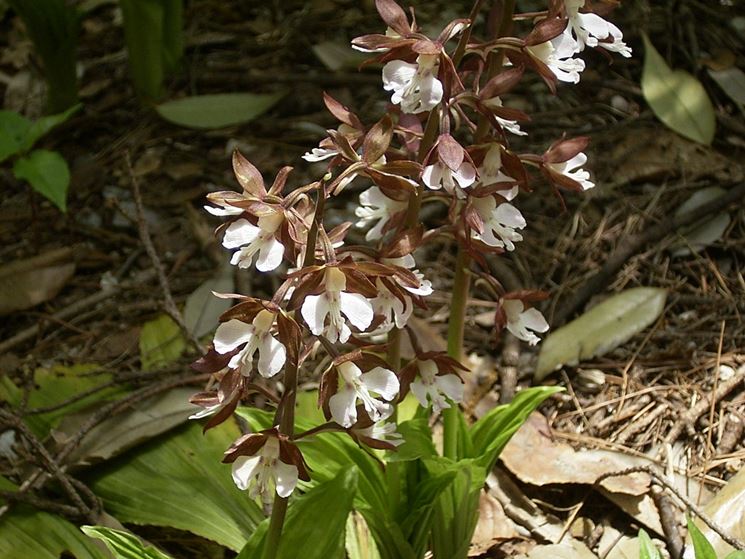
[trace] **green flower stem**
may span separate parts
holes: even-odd
[[[463,247],[459,244],[456,262],[456,271],[453,288],[447,338],[449,356],[462,362],[463,356],[463,345],[465,322],[465,316],[469,294],[470,278],[468,270],[470,262],[470,257]],[[445,457],[456,460],[458,456],[458,441],[459,415],[460,411],[456,404],[443,411],[444,435],[443,453]]]
[[[279,432],[292,438],[294,430],[294,422],[298,377],[298,363],[288,361],[284,374],[285,392],[278,407],[279,425]],[[270,522],[266,536],[261,559],[275,559],[277,553],[287,511],[289,499],[275,495]],[[318,232],[325,208],[325,179],[319,183],[314,217],[307,238],[306,250],[303,265],[308,266],[313,265],[315,261],[315,249]]]

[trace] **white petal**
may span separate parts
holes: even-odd
[[[274,270],[281,264],[284,253],[284,246],[278,241],[272,237],[262,243],[259,253],[259,257],[256,266],[257,270],[264,272]]]
[[[259,227],[252,225],[247,219],[240,219],[229,225],[225,232],[222,243],[225,248],[235,248],[252,243],[256,240],[261,231]]]
[[[286,349],[284,345],[271,336],[267,335],[264,340],[263,344],[259,348],[258,370],[261,375],[267,378],[271,377],[278,373],[284,365],[286,360]]]
[[[319,295],[307,295],[301,309],[301,313],[305,321],[314,335],[319,335],[323,332],[325,319],[329,312],[329,307],[327,298],[325,294]]]
[[[391,90],[404,88],[414,77],[418,68],[418,64],[413,64],[400,60],[394,60],[385,64],[383,68],[382,77],[385,90]]]
[[[274,472],[276,480],[276,490],[278,495],[283,498],[289,497],[296,487],[298,478],[298,470],[296,466],[290,464],[286,464],[282,461],[278,461],[274,467]]]
[[[440,189],[442,185],[443,166],[439,164],[433,164],[424,168],[422,175],[422,180],[426,186],[435,190]]]
[[[445,375],[442,375],[435,377],[435,383],[440,391],[453,401],[457,403],[462,401],[464,392],[464,385],[460,378],[454,374],[449,374]]]
[[[345,427],[351,427],[357,421],[356,404],[357,395],[353,389],[345,387],[329,398],[329,409],[333,420]]]
[[[378,393],[384,399],[390,401],[398,394],[399,388],[399,381],[396,375],[391,371],[382,367],[377,367],[361,375],[361,381],[367,388],[370,391]]]
[[[526,327],[537,332],[546,332],[550,327],[541,312],[534,308],[532,308],[525,311],[521,314],[521,322]]]
[[[253,336],[254,329],[252,325],[248,324],[236,319],[232,319],[219,325],[215,333],[214,342],[215,351],[221,354],[225,354],[246,342]]]
[[[228,205],[221,205],[220,209],[211,206],[205,205],[204,208],[207,212],[213,215],[222,217],[226,216],[230,216],[239,215],[243,213],[243,209]]]
[[[458,183],[462,188],[466,188],[470,186],[475,181],[476,175],[476,170],[473,165],[467,162],[464,162],[457,171],[458,172],[453,173],[453,177]]]
[[[232,475],[234,482],[239,489],[244,490],[248,488],[255,473],[255,471],[260,462],[261,458],[260,456],[240,456],[232,463]]]
[[[410,385],[411,392],[412,392],[422,407],[428,407],[429,404],[427,395],[428,393],[428,389],[420,380],[414,380]]]
[[[519,210],[510,204],[504,203],[498,206],[493,214],[496,221],[502,224],[510,227],[522,229],[526,226],[526,222]]]
[[[372,306],[368,300],[362,294],[343,292],[340,292],[340,305],[342,313],[347,317],[351,324],[361,331],[366,330],[371,324],[374,314]]]

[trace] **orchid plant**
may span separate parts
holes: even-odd
[[[488,259],[518,248],[527,224],[515,201],[531,191],[537,172],[559,197],[562,191],[582,192],[595,186],[584,168],[588,138],[559,138],[541,154],[517,153],[511,148],[511,136],[525,136],[520,126],[529,116],[509,105],[509,94],[527,73],[536,72],[554,94],[558,82],[577,83],[586,64],[577,56],[588,46],[630,56],[618,27],[586,9],[584,0],[551,0],[546,12],[514,14],[514,0],[499,2],[502,11],[492,9],[494,36],[478,40],[475,26],[483,1],[477,0],[468,18],[451,21],[435,39],[421,33],[412,11],[409,15],[393,0],[375,0],[386,31],[354,38],[352,48],[372,54],[369,63],[382,64],[383,89],[390,93],[390,106],[378,121],[367,127],[355,113],[326,93],[323,102],[340,124],[303,157],[307,162],[326,162],[323,176],[313,183],[287,188],[291,167],[281,169],[268,190],[260,171],[236,151],[232,165],[242,190],[210,193],[208,212],[227,219],[219,231],[235,266],[282,274],[283,280],[270,300],[235,294],[218,295],[238,301],[222,318],[209,352],[193,366],[214,374],[217,389],[197,394],[192,401],[204,409],[192,417],[209,417],[205,430],[220,424],[237,411],[254,428],[225,451],[237,486],[263,502],[270,518],[248,556],[276,557],[291,496],[300,487],[307,491],[353,466],[366,478],[357,487],[353,506],[365,520],[382,558],[423,557],[426,552],[448,559],[466,556],[477,517],[479,492],[502,447],[531,411],[555,390],[539,387],[520,392],[512,404],[495,409],[470,426],[458,406],[464,394],[463,332],[471,277],[481,278],[498,303],[494,326],[534,346],[550,326],[534,304],[547,295],[536,291],[507,292],[489,272]],[[450,238],[458,251],[448,329],[448,351],[424,351],[410,323],[415,306],[424,310],[433,285],[417,267],[416,250],[434,239]],[[298,380],[320,361],[328,364],[321,376],[317,402],[327,422],[310,426],[295,415]],[[355,212],[358,221],[327,229],[325,218],[327,202],[354,182],[367,183]],[[419,218],[424,203],[444,204],[448,209],[446,222],[427,230]],[[273,414],[238,406],[251,391],[260,392],[277,405]],[[402,422],[396,408],[410,392],[420,408],[412,418]],[[442,452],[435,451],[430,424],[441,413],[443,420]],[[344,242],[351,225],[366,230],[364,247]],[[407,335],[415,355],[408,363],[401,363],[402,336]],[[273,394],[260,379],[282,378],[280,395]],[[524,36],[512,36],[515,21],[532,23]]]

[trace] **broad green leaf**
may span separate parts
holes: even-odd
[[[552,395],[563,390],[559,387],[533,387],[518,392],[512,402],[492,409],[471,426],[471,435],[474,447],[474,457],[489,470],[493,467],[499,455],[514,434],[525,422],[532,412],[536,410],[543,401]]]
[[[700,251],[707,246],[721,239],[731,221],[729,212],[722,212],[713,216],[707,216],[704,220],[694,224],[680,232],[684,239],[670,247],[674,256],[681,256]],[[719,187],[709,187],[698,190],[681,205],[675,212],[676,217],[696,210],[701,206],[724,195],[727,191]]]
[[[306,493],[297,497],[291,498],[276,557],[280,559],[295,559],[300,556],[304,559],[343,559],[345,551],[345,531],[347,519],[352,509],[352,505],[357,488],[358,470],[353,467],[343,471],[331,480],[317,486]],[[253,559],[260,556],[258,552],[263,548],[266,531],[263,524],[261,531],[257,531],[238,556],[238,559]]]
[[[653,543],[645,530],[640,529],[638,538],[640,546],[639,555],[639,559],[662,559],[661,553]]]
[[[4,559],[58,559],[63,555],[77,559],[109,559],[108,554],[101,550],[73,524],[59,516],[49,513],[40,511],[24,505],[16,504],[0,519],[0,556]],[[18,488],[0,475],[0,490],[13,491]]]
[[[30,150],[37,141],[55,127],[65,122],[83,106],[81,104],[77,104],[63,112],[53,115],[42,117],[33,123],[29,129],[23,141],[23,150]]]
[[[91,471],[88,482],[95,493],[102,498],[106,510],[122,522],[170,527],[191,532],[237,551],[241,549],[264,516],[257,504],[235,486],[232,480],[229,465],[220,463],[224,451],[240,434],[233,422],[227,422],[203,435],[199,424],[193,423],[134,450]]]
[[[716,118],[713,106],[703,86],[693,75],[681,70],[672,70],[651,43],[647,35],[643,34],[645,49],[645,57],[641,83],[643,94],[656,116],[671,129],[685,137],[700,143],[709,145],[713,141],[716,125]]]
[[[373,456],[360,448],[344,433],[324,433],[305,439],[301,439],[298,444],[311,470],[311,478],[310,487],[333,479],[342,471],[355,466],[359,472],[358,487],[354,507],[362,514],[375,538],[382,559],[416,559],[416,556],[404,537],[397,521],[390,516],[388,491],[381,463]],[[272,414],[255,409],[238,407],[237,413],[247,421],[253,430],[267,429],[272,423]],[[297,417],[295,429],[297,433],[305,431],[319,424]]]
[[[296,416],[299,421],[303,421],[318,425],[324,423],[325,419],[323,415],[323,411],[318,407],[318,395],[317,391],[311,390],[304,390],[297,393],[296,398]]]
[[[91,538],[96,538],[102,540],[113,554],[116,559],[171,559],[171,557],[151,546],[145,545],[136,537],[130,533],[101,526],[82,526],[81,531]]]
[[[432,438],[431,430],[428,424],[428,419],[412,419],[399,424],[397,429],[404,439],[404,443],[397,447],[396,451],[391,451],[386,454],[386,462],[399,462],[415,460],[419,458],[429,458],[437,455]]]
[[[666,298],[666,290],[659,288],[632,288],[612,296],[594,307],[583,315],[550,334],[542,343],[534,378],[537,383],[563,365],[575,365],[582,360],[602,355],[621,345],[653,323],[663,311]]]
[[[190,414],[194,413],[196,407],[189,402],[189,397],[194,394],[194,388],[178,387],[135,403],[125,411],[108,418],[91,430],[69,456],[67,461],[78,466],[95,464],[112,458],[128,450],[168,431],[187,421]],[[55,430],[55,436],[62,434],[62,438],[74,435],[90,417],[91,413],[80,413],[66,416]]]
[[[220,315],[232,306],[231,300],[217,297],[212,292],[223,293],[230,293],[234,291],[234,283],[233,278],[234,268],[227,262],[221,268],[218,274],[202,283],[194,292],[190,294],[186,301],[183,314],[186,327],[195,337],[200,338],[212,332],[216,329]]]
[[[186,341],[178,325],[172,318],[167,315],[163,314],[144,324],[140,333],[139,345],[141,364],[144,370],[156,370],[172,363],[178,359],[186,348]]]
[[[689,516],[687,523],[688,533],[693,545],[695,557],[697,559],[717,559],[716,551]]]
[[[27,405],[31,409],[56,406],[65,402],[83,392],[105,384],[112,379],[111,374],[92,375],[93,372],[101,368],[95,364],[80,364],[71,366],[57,366],[37,369],[34,373],[34,389],[30,392]],[[110,387],[90,394],[63,407],[45,413],[29,415],[25,418],[26,423],[38,437],[45,438],[52,428],[56,427],[65,416],[84,409],[94,404],[98,404],[122,392],[122,388]],[[6,376],[1,376],[0,381],[0,401],[4,400],[13,405],[19,405],[23,392]]]
[[[741,105],[745,106],[745,73],[736,66],[730,66],[732,67],[720,70],[709,69],[708,73],[717,83],[721,88],[732,100]]]
[[[156,111],[166,120],[175,124],[190,128],[203,129],[216,129],[246,123],[269,110],[286,93],[282,92],[273,94],[231,93],[194,96],[163,103],[156,106]]]
[[[66,212],[67,193],[70,180],[70,173],[67,163],[59,153],[47,150],[36,150],[27,155],[16,160],[13,169],[15,177],[28,182],[32,188],[44,196],[62,211]]]
[[[345,545],[346,551],[349,559],[382,559],[369,529],[363,517],[357,513],[351,513],[347,519]]]
[[[745,551],[734,551],[726,556],[725,559],[745,559]]]
[[[24,141],[33,123],[15,111],[0,110],[0,162],[15,154],[20,153],[23,149]]]

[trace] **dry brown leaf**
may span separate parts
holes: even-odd
[[[597,557],[586,545],[579,541],[572,538],[565,537],[561,544],[541,545],[536,547],[526,556],[518,556],[518,559],[597,559]]]
[[[548,484],[594,484],[599,477],[607,473],[620,471],[633,466],[650,464],[648,461],[616,452],[601,450],[591,450],[575,451],[570,445],[553,440],[546,418],[539,413],[533,413],[528,420],[513,437],[503,451],[500,457],[508,469],[524,482],[540,486]],[[641,495],[647,492],[650,482],[649,475],[642,473],[636,473],[625,476],[618,476],[605,479],[601,482],[601,486],[611,492],[635,495]]]
[[[13,262],[0,267],[0,315],[5,315],[15,311],[27,309],[54,298],[73,275],[75,270],[75,265],[72,261],[73,249],[68,247],[51,251],[35,257]]]
[[[479,519],[471,541],[469,552],[469,557],[477,557],[483,554],[500,541],[520,537],[515,525],[506,515],[499,501],[491,494],[482,491],[480,496],[479,511]]]

